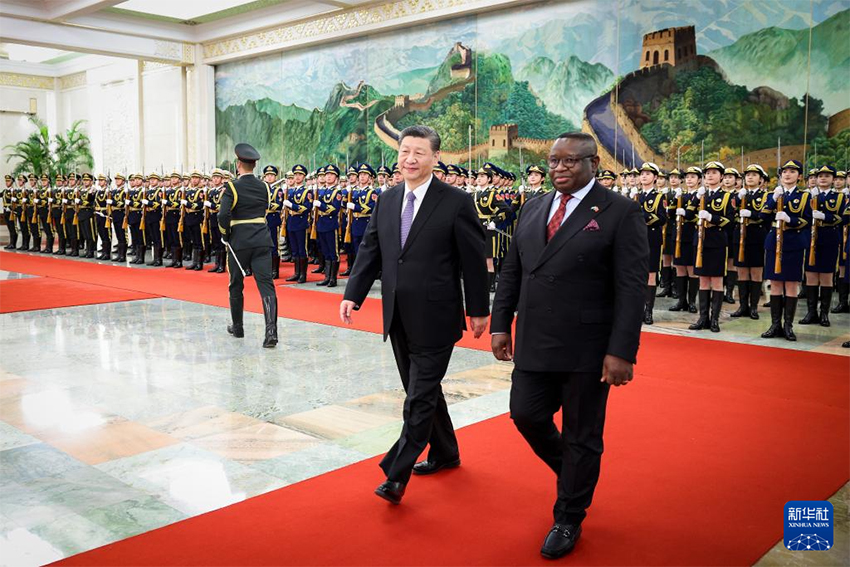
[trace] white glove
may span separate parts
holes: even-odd
[[[204,203],[204,207],[210,208],[212,205],[213,204],[209,201],[205,200]]]
[[[188,205],[188,201],[184,199],[180,201],[180,204],[184,206]]]
[[[321,201],[317,200],[316,200],[314,201],[313,202],[313,208],[320,208],[321,206]]]
[[[488,230],[495,230],[496,228],[496,226],[494,222],[493,221],[489,221],[487,226]]]
[[[112,205],[113,204],[113,200],[111,199],[107,199],[106,202],[108,205]]]
[[[284,206],[291,209],[293,208],[293,204],[292,202],[288,200],[284,200],[283,203]]]
[[[710,221],[712,217],[711,213],[709,211],[705,210],[701,210],[700,212],[699,210],[698,216],[699,218],[706,221]]]
[[[682,196],[683,193],[681,188],[677,188],[675,191],[675,198],[677,198],[677,199]]]
[[[346,208],[349,210],[354,211],[355,209],[355,204],[352,202],[350,202],[346,204]]]
[[[41,201],[37,198],[36,198],[33,200],[35,204],[37,204]]]
[[[697,197],[701,197],[705,195],[706,192],[705,187],[701,186],[700,186],[697,191],[697,193],[696,191]]]
[[[22,198],[22,203],[26,203],[27,201],[27,199],[26,198]]]
[[[62,204],[67,204],[68,202],[68,200],[63,198],[62,200]]]
[[[683,208],[677,208],[676,211],[676,215],[678,216],[685,217],[686,215],[686,210]]]
[[[149,203],[150,202],[146,199],[142,199],[142,201],[141,201],[143,205],[148,205]]]
[[[166,199],[162,199],[161,202],[162,205],[166,205],[168,204],[168,200]]]
[[[773,196],[775,201],[779,199],[784,193],[784,189],[780,186],[779,186],[775,188],[773,192]]]
[[[777,221],[790,222],[791,220],[789,215],[783,211],[779,211],[781,212],[776,213],[775,218]]]
[[[81,202],[82,201],[78,198],[75,198],[74,201],[75,204],[80,204]]]
[[[751,211],[747,209],[744,209],[739,212],[739,217],[743,219],[752,217],[752,211]]]
[[[842,189],[842,193],[848,196],[850,196],[850,187],[846,187]]]
[[[53,203],[54,201],[54,199],[52,198],[48,198],[48,203]]]
[[[15,199],[13,196],[12,201],[12,202],[16,202],[18,201],[16,197]]]
[[[738,193],[738,198],[740,199],[744,199],[744,198],[747,194],[747,190],[742,188]]]
[[[818,211],[812,211],[812,213],[813,219],[818,220],[825,220],[826,217],[824,212]]]
[[[637,196],[638,192],[637,188],[632,188],[630,192],[630,198],[635,198],[633,197]]]
[[[819,189],[816,187],[814,187],[810,189],[810,195],[813,197],[817,197],[820,193]]]

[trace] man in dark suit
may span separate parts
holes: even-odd
[[[264,348],[272,348],[278,343],[277,328],[277,299],[272,276],[271,256],[273,243],[270,238],[266,222],[266,213],[271,200],[271,190],[268,184],[259,179],[252,173],[261,155],[248,144],[241,143],[236,145],[238,179],[225,183],[221,198],[218,219],[222,241],[228,250],[228,269],[230,276],[229,292],[232,323],[227,329],[230,334],[238,338],[244,337],[243,320],[244,295],[244,275],[253,274],[262,300],[265,322]]]
[[[399,439],[380,464],[388,479],[375,490],[377,495],[395,504],[400,502],[411,474],[429,474],[460,465],[458,445],[440,384],[448,365],[454,343],[460,339],[465,328],[464,302],[476,338],[485,332],[489,311],[489,301],[484,245],[485,236],[471,200],[466,193],[434,178],[431,172],[439,160],[440,137],[432,128],[414,125],[401,132],[398,161],[405,181],[381,194],[377,199],[340,306],[340,318],[350,325],[352,314],[364,301],[377,276],[381,271],[384,341],[389,336],[407,397],[404,404],[404,425]],[[416,460],[430,442],[428,458],[414,467]]]
[[[553,144],[548,161],[554,192],[526,203],[502,269],[494,302],[491,326],[492,348],[497,360],[514,360],[510,408],[515,425],[534,451],[557,474],[557,498],[554,508],[555,523],[546,537],[541,552],[544,557],[557,558],[569,552],[576,543],[598,479],[603,443],[602,435],[609,387],[627,384],[633,376],[644,308],[648,250],[646,226],[638,203],[607,190],[593,178],[599,162],[595,140],[585,133],[562,134]],[[557,429],[552,418],[559,409],[563,409],[562,433]],[[511,335],[515,312],[517,342],[514,350]]]

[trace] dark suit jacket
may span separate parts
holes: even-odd
[[[476,317],[489,315],[489,294],[484,246],[485,234],[478,220],[472,201],[465,192],[433,178],[414,220],[404,248],[400,246],[400,219],[405,188],[403,183],[380,194],[367,228],[343,297],[361,305],[378,275],[382,271],[383,332],[385,341],[394,317],[399,317],[411,344],[428,347],[443,347],[457,342],[466,328],[463,303],[465,298],[467,315]],[[463,295],[461,291],[461,272],[463,276]]]
[[[231,182],[226,183],[222,192],[218,220],[221,232],[234,250],[272,246],[265,219],[271,196],[271,191],[268,185],[253,175],[244,175]]]
[[[648,247],[646,226],[638,203],[610,191],[596,182],[549,243],[545,242],[546,224],[555,193],[528,201],[524,208],[502,268],[491,320],[491,332],[509,332],[516,312],[517,324],[514,358],[516,367],[522,370],[545,372],[601,372],[604,356],[610,354],[634,362],[638,349],[648,277]],[[591,220],[595,220],[599,230],[585,230]]]

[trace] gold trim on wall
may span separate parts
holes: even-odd
[[[54,90],[55,86],[55,79],[51,77],[24,74],[5,72],[0,72],[0,86],[16,87],[49,90]]]
[[[203,54],[205,59],[212,59],[241,53],[264,47],[272,47],[310,38],[387,22],[469,4],[468,0],[401,0],[394,2],[363,8],[357,8],[321,17],[304,22],[286,25],[276,28],[203,44]]]
[[[82,87],[86,85],[86,71],[81,72],[65,76],[59,78],[59,86],[60,90],[66,90],[74,88]]]

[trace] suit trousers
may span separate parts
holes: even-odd
[[[253,275],[261,298],[276,296],[271,269],[271,246],[258,247],[236,250],[235,253],[242,268]],[[229,298],[234,299],[243,298],[244,284],[244,277],[233,259],[233,251],[228,248],[227,259],[227,267],[230,279],[229,286]]]
[[[436,348],[419,346],[410,342],[399,317],[394,317],[389,334],[396,362],[406,394],[403,409],[403,427],[400,437],[381,462],[380,466],[390,481],[408,483],[413,465],[430,442],[429,460],[443,462],[457,459],[459,454],[457,441],[442,389],[441,384],[449,363],[454,344]]]
[[[548,372],[532,372],[513,369],[510,401],[511,418],[532,449],[557,475],[557,498],[554,508],[554,519],[557,523],[580,524],[586,515],[586,510],[590,505],[599,476],[601,457],[603,450],[603,432],[609,385],[600,381],[601,373]],[[554,422],[553,415],[562,408],[562,425],[560,433]]]

